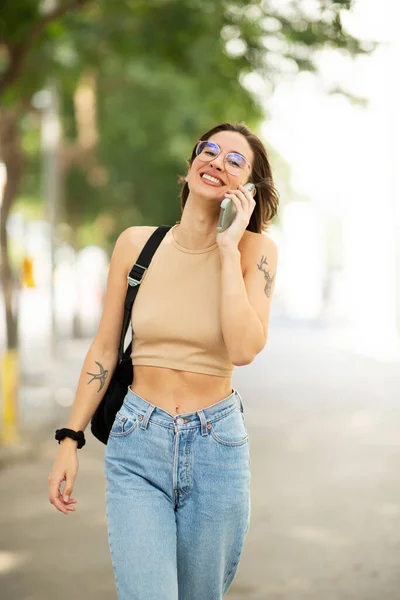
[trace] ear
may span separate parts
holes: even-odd
[[[256,187],[255,186],[254,189],[252,193],[253,199],[255,195],[256,195],[257,191]]]
[[[254,199],[255,194],[256,196],[257,190],[255,186],[252,192],[252,196]],[[247,183],[252,183],[251,177],[244,185],[249,184]],[[254,183],[253,185],[255,185]]]

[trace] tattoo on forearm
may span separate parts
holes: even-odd
[[[257,266],[263,273],[266,281],[266,286],[265,284],[264,292],[268,298],[271,296],[272,285],[275,278],[275,274],[271,276],[269,272],[263,269],[263,265],[268,265],[267,259],[262,255],[260,262]]]
[[[100,386],[98,390],[97,389],[98,393],[102,388],[108,375],[108,370],[105,370],[101,364],[99,362],[95,361],[97,365],[98,365],[100,369],[100,373],[96,374],[88,372],[86,373],[92,376],[92,379],[87,383],[89,384],[94,380],[98,380],[100,384]]]

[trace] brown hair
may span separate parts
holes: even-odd
[[[253,232],[260,233],[267,230],[268,222],[277,214],[279,201],[279,195],[274,186],[271,170],[266,150],[261,140],[254,134],[249,129],[244,123],[231,123],[225,122],[211,129],[202,135],[198,140],[207,140],[215,134],[222,131],[232,131],[240,133],[245,137],[251,148],[254,154],[254,162],[249,180],[255,184],[256,192],[254,199],[256,203],[248,225],[246,229]],[[180,194],[181,206],[182,212],[186,203],[189,193],[189,187],[183,176],[178,179],[178,183],[184,183]],[[193,149],[191,157],[187,162],[190,167],[196,156],[196,144]]]

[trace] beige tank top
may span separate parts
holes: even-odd
[[[235,367],[230,360],[223,338],[220,320],[220,257],[217,243],[202,250],[190,250],[178,245],[173,234],[176,224],[167,233],[157,249],[143,278],[132,309],[132,318],[133,340],[131,357],[133,365],[149,365],[221,376],[231,376]]]

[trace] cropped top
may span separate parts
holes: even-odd
[[[220,256],[217,242],[205,249],[191,250],[180,246],[172,235],[177,223],[167,233],[158,247],[142,280],[135,300],[133,304],[131,319],[133,334],[131,359],[133,365],[149,365],[220,376],[231,376],[235,366],[231,361],[223,337],[220,320]]]

